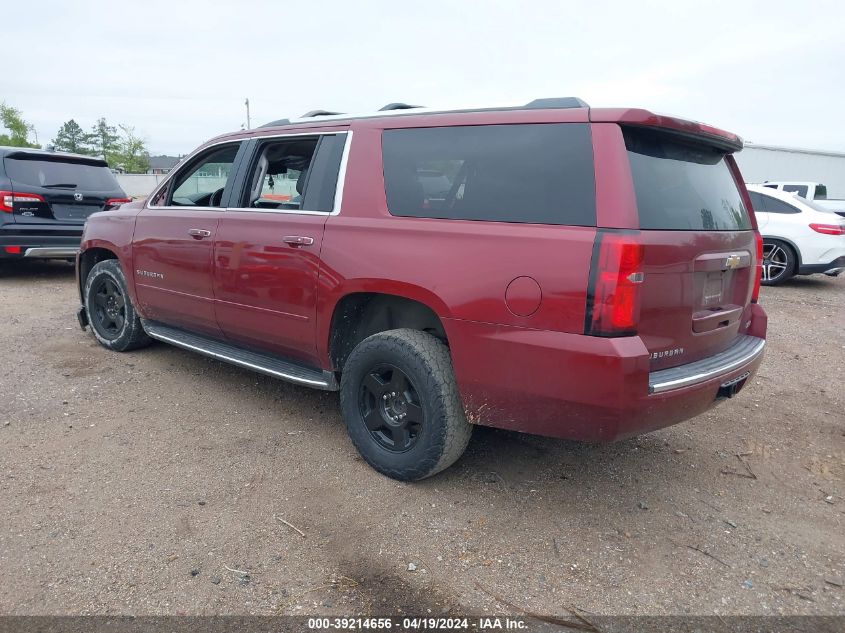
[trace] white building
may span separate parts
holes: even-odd
[[[845,199],[845,152],[839,152],[783,147],[746,143],[745,148],[734,156],[747,183],[761,183],[765,181],[807,181],[823,183],[827,186],[827,194],[829,199]]]

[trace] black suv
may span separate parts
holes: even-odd
[[[73,258],[78,251],[84,224],[91,213],[116,207],[129,201],[105,161],[90,156],[13,147],[0,147],[0,259],[27,257],[56,258]]]

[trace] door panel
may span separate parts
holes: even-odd
[[[213,243],[219,220],[224,213],[217,209],[204,209],[144,208],[137,218],[133,241],[134,269],[133,273],[140,310],[144,317],[175,326],[213,336],[222,337],[214,312],[212,283]]]
[[[133,240],[134,278],[141,313],[147,318],[218,338],[224,337],[217,324],[213,302],[213,247],[219,221],[224,214],[222,205],[231,193],[233,178],[243,157],[245,144],[236,142],[216,145],[200,152],[168,180],[162,191],[150,197],[146,206],[138,216]]]
[[[320,261],[319,257],[327,215],[252,211],[245,210],[228,210],[220,220],[214,246],[215,267],[213,289],[216,300],[217,321],[226,338],[232,342],[286,356],[311,365],[318,365],[315,336],[316,300]]]

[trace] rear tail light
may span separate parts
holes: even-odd
[[[0,211],[9,213],[13,213],[14,209],[14,203],[44,203],[45,199],[40,194],[26,193],[18,193],[10,191],[0,191]]]
[[[756,251],[755,274],[754,283],[751,300],[754,304],[758,301],[761,283],[763,268],[763,239],[761,235],[758,231],[755,231]]]
[[[127,203],[131,202],[131,198],[113,198],[106,201],[106,208],[116,207],[121,205]]]
[[[22,251],[21,246],[5,246],[4,249],[8,254],[21,254]]]
[[[829,235],[845,235],[845,225],[835,224],[837,225],[827,224],[821,224],[813,223],[808,226],[813,230],[819,233]]]
[[[640,300],[640,288],[644,279],[643,266],[644,246],[635,241],[635,236],[631,234],[604,232],[600,231],[597,236],[593,252],[590,285],[588,292],[585,325],[585,333],[589,335],[610,337],[631,335],[636,333],[639,318]]]

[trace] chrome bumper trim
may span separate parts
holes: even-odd
[[[658,393],[681,388],[704,382],[737,369],[754,360],[763,353],[765,345],[765,339],[746,335],[740,335],[736,343],[723,352],[699,361],[650,373],[649,378],[649,393]]]
[[[24,257],[41,258],[75,258],[79,251],[79,247],[34,247],[25,249]]]

